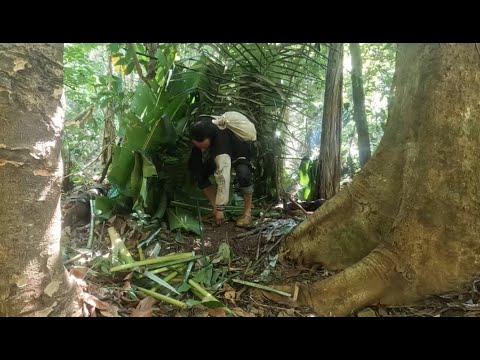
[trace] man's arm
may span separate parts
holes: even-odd
[[[203,188],[202,191],[209,201],[214,213],[216,210],[216,200],[215,189],[213,185],[210,185],[210,186]]]

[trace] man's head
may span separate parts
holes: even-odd
[[[197,120],[190,128],[190,135],[193,143],[198,149],[204,150],[210,147],[213,138],[215,134],[215,130],[216,125],[212,123],[212,117],[208,116],[200,116]]]

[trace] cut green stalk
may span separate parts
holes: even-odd
[[[183,264],[181,263],[180,263],[173,265],[169,266],[165,266],[154,270],[150,271],[150,273],[155,274],[156,274],[171,270],[179,270],[181,269]]]
[[[195,252],[191,252],[189,253],[184,253],[169,255],[164,256],[156,258],[143,260],[113,267],[110,270],[111,272],[131,269],[132,268],[142,266],[167,262],[175,260],[187,259],[191,260]]]
[[[191,288],[190,291],[201,300],[203,300],[204,296],[197,290],[193,288]]]
[[[171,279],[171,283],[176,284],[184,283],[183,282],[183,278],[176,277],[176,278]]]
[[[149,290],[144,288],[138,287],[137,289],[146,294],[152,297],[166,302],[172,305],[179,306],[177,307],[183,308],[187,308],[187,305],[183,302],[177,300]]]
[[[139,257],[140,261],[141,261],[145,260],[144,254],[142,248],[139,246],[137,246],[138,254],[139,252]]]
[[[222,305],[220,306],[214,306],[215,308],[220,307],[224,309],[228,313],[234,316],[236,315],[226,306],[207,291],[201,286],[197,283],[191,279],[187,281],[192,287],[191,291],[198,297],[201,299],[203,304],[209,306],[205,303],[217,303]]]
[[[117,256],[122,260],[128,264],[134,263],[134,259],[126,247],[123,240],[117,231],[113,227],[109,227],[108,232],[112,246],[112,258],[115,260]]]
[[[267,291],[273,292],[287,297],[291,297],[293,295],[270,287],[246,281],[236,279],[232,279],[233,282],[261,289]]]
[[[204,288],[191,279],[190,280],[189,278],[188,283],[201,294],[205,297],[206,296],[212,296],[213,298],[213,295],[209,294]]]
[[[188,258],[177,260],[172,261],[159,264],[156,264],[150,267],[149,265],[149,269],[154,268],[157,266],[166,267],[178,264],[180,264],[193,260],[201,258],[200,254],[199,256],[195,256]]]
[[[174,277],[179,273],[175,271],[173,272],[164,278],[163,280],[167,282],[174,278]]]
[[[187,282],[193,287],[191,288],[195,289],[202,297],[203,295],[202,302],[213,301],[220,303],[222,303],[212,295],[201,286],[193,280],[191,279]]]
[[[87,246],[88,249],[91,249],[92,247],[94,237],[95,217],[95,201],[91,199],[89,200],[90,204],[91,214],[90,228],[90,232],[88,241]]]

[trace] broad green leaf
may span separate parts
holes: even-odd
[[[122,146],[126,146],[128,148],[132,151],[136,150],[140,150],[143,144],[145,138],[148,132],[148,127],[144,124],[140,123],[135,126],[132,125],[127,128],[126,135]]]
[[[164,113],[172,119],[174,119],[176,114],[181,106],[185,104],[188,98],[188,94],[184,93],[179,95],[172,99],[171,99],[170,103],[167,108],[166,108]]]
[[[299,170],[299,176],[300,180],[299,182],[302,187],[306,187],[309,185],[310,181],[309,173],[309,169],[311,165],[311,161],[307,158],[303,158],[300,165]]]
[[[142,186],[142,182],[143,178],[142,173],[142,155],[138,152],[134,152],[134,167],[130,175],[130,180],[129,185],[126,187],[129,188],[129,192],[136,201],[139,196]]]
[[[127,66],[125,71],[125,75],[129,75],[134,69],[135,68],[135,64],[132,62],[130,62]]]
[[[206,269],[204,267],[197,272],[196,273],[193,279],[195,282],[199,284],[203,282],[205,278],[206,273]]]
[[[142,153],[142,169],[143,177],[147,178],[150,177],[157,176],[157,172],[155,167],[153,163]]]
[[[153,127],[146,138],[142,148],[147,152],[155,151],[161,146],[174,146],[176,141],[176,137],[177,137],[175,128],[167,116],[164,116],[156,121]]]
[[[142,81],[138,86],[132,99],[131,104],[132,111],[144,122],[149,122],[148,116],[152,111],[155,106],[155,97],[150,88],[147,84]]]
[[[188,305],[186,306],[192,307],[196,305],[201,304],[201,301],[198,301],[193,299],[189,299],[184,302]],[[189,286],[191,285],[186,284]]]
[[[211,286],[211,282],[213,273],[213,265],[210,264],[210,265],[205,268],[205,277],[204,282],[208,287]]]
[[[218,308],[225,307],[225,305],[216,299],[212,296],[208,296],[208,295],[202,300],[201,304],[209,308]]]
[[[184,293],[190,290],[192,286],[187,283],[182,283],[181,285],[177,287],[177,291],[180,293]]]
[[[115,201],[110,198],[102,196],[95,198],[95,204],[96,216],[99,218],[107,219],[111,218],[112,214],[112,211],[114,207]]]
[[[112,168],[108,176],[109,181],[113,184],[124,190],[128,182],[132,180],[131,173],[135,165],[135,157],[132,151],[141,149],[142,144],[147,132],[146,125],[137,123],[135,127],[127,127],[125,138],[121,147],[115,146],[114,148],[112,162]],[[133,184],[134,188],[138,188],[134,194],[138,194],[140,190],[140,180],[136,179],[139,172],[141,177],[141,166],[139,171],[137,168],[137,175],[134,176],[134,180],[136,180]],[[129,188],[127,192],[131,197],[132,185],[131,183]]]
[[[194,232],[199,235],[201,234],[199,221],[193,217],[192,213],[187,210],[179,208],[176,208],[176,210],[168,209],[168,217],[170,229],[172,231],[178,229],[183,229]]]
[[[308,186],[304,189],[303,196],[303,200],[308,202],[309,198],[311,192],[311,188],[312,187]]]
[[[148,206],[148,200],[147,178],[143,177],[142,178],[141,186],[138,197],[133,207],[133,210],[136,210],[145,211]]]
[[[132,170],[134,165],[134,156],[132,152],[124,147],[114,146],[112,153],[112,162],[111,169],[108,175],[109,182],[121,189],[124,189],[129,179]]]

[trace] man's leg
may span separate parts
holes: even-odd
[[[251,209],[252,205],[253,189],[253,177],[251,169],[249,165],[244,163],[241,163],[235,166],[236,175],[239,186],[243,193],[244,203],[243,215],[238,219],[236,225],[239,226],[248,226],[252,223]]]

